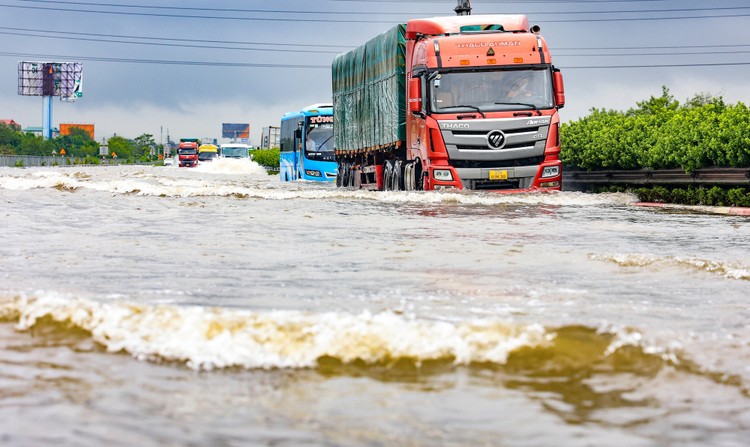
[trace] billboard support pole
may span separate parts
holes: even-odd
[[[43,96],[43,130],[42,135],[44,139],[52,139],[52,96]]]

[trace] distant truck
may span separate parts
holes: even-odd
[[[198,162],[198,141],[185,141],[181,140],[179,144],[177,152],[179,167],[193,167],[197,166]]]
[[[206,162],[211,161],[218,156],[218,146],[211,144],[203,144],[198,147],[198,162]]]
[[[220,157],[224,158],[245,159],[249,159],[251,158],[250,154],[251,146],[246,144],[234,143],[229,143],[220,145]]]
[[[471,8],[469,0],[458,0],[457,16],[411,20],[405,25],[398,25],[353,50],[337,56],[332,65],[332,76],[335,154],[338,165],[337,185],[386,190],[476,189],[494,190],[560,190],[562,185],[558,111],[565,103],[562,74],[552,64],[548,48],[538,26],[530,27],[525,15],[470,15]]]

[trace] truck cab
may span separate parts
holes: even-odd
[[[177,153],[178,157],[179,167],[196,167],[198,163],[198,144],[194,142],[180,142]]]

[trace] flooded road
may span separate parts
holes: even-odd
[[[307,445],[665,446],[746,445],[750,430],[750,219],[635,207],[632,195],[574,193],[505,195],[477,192],[366,192],[312,183],[281,183],[252,162],[221,160],[192,169],[170,167],[0,168],[0,227],[4,241],[0,248],[0,443],[11,446],[41,445]]]

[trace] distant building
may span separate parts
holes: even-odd
[[[21,125],[13,120],[14,119],[0,119],[0,123],[2,123],[15,128],[19,130],[21,129]]]
[[[60,123],[60,134],[65,136],[70,134],[71,129],[76,128],[86,131],[90,136],[93,141],[95,138],[95,125],[87,123],[86,124],[80,123]]]
[[[35,127],[29,126],[31,127],[24,128],[23,131],[25,133],[31,133],[38,136],[43,136],[43,128],[41,127]],[[55,128],[51,128],[52,134],[52,138],[59,137],[60,133],[59,129]]]

